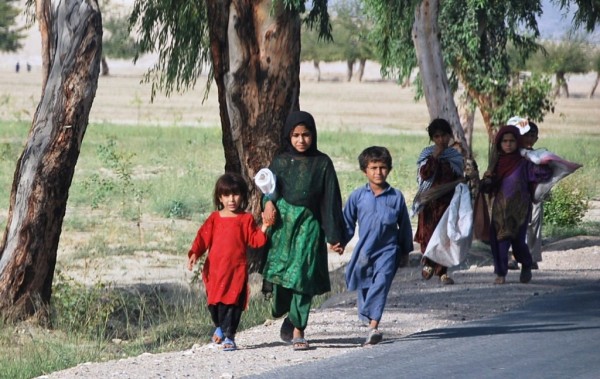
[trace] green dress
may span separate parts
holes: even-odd
[[[267,281],[303,294],[316,295],[330,291],[327,251],[327,244],[345,243],[344,234],[341,196],[336,173],[331,159],[326,155],[319,152],[313,155],[298,155],[285,152],[275,157],[269,168],[275,174],[277,183],[277,198],[272,199],[278,211],[278,218],[274,226],[270,227],[267,258],[263,274]]]

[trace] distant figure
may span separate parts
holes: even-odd
[[[29,65],[28,61],[26,65],[27,71],[27,72],[31,72],[32,67],[30,63]]]
[[[21,63],[17,62],[15,68],[15,72],[18,73],[19,73],[20,69],[20,64]]]

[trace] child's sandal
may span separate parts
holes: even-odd
[[[232,351],[237,350],[237,347],[234,340],[229,338],[225,338],[222,344],[223,348],[223,351]]]
[[[215,330],[211,339],[213,343],[217,344],[221,344],[223,342],[224,336],[222,331],[220,327],[217,327]]]

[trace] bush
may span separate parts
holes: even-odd
[[[548,225],[564,227],[573,227],[578,225],[582,220],[585,214],[589,208],[589,204],[585,195],[578,187],[576,183],[572,181],[562,181],[553,189],[548,200],[544,203],[544,214],[543,222]]]

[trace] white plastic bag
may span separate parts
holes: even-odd
[[[427,246],[424,256],[431,259],[437,263],[447,267],[458,265],[463,262],[467,255],[472,243],[473,219],[473,210],[470,192],[467,184],[461,183],[456,186],[453,197],[449,206],[440,220]]]

